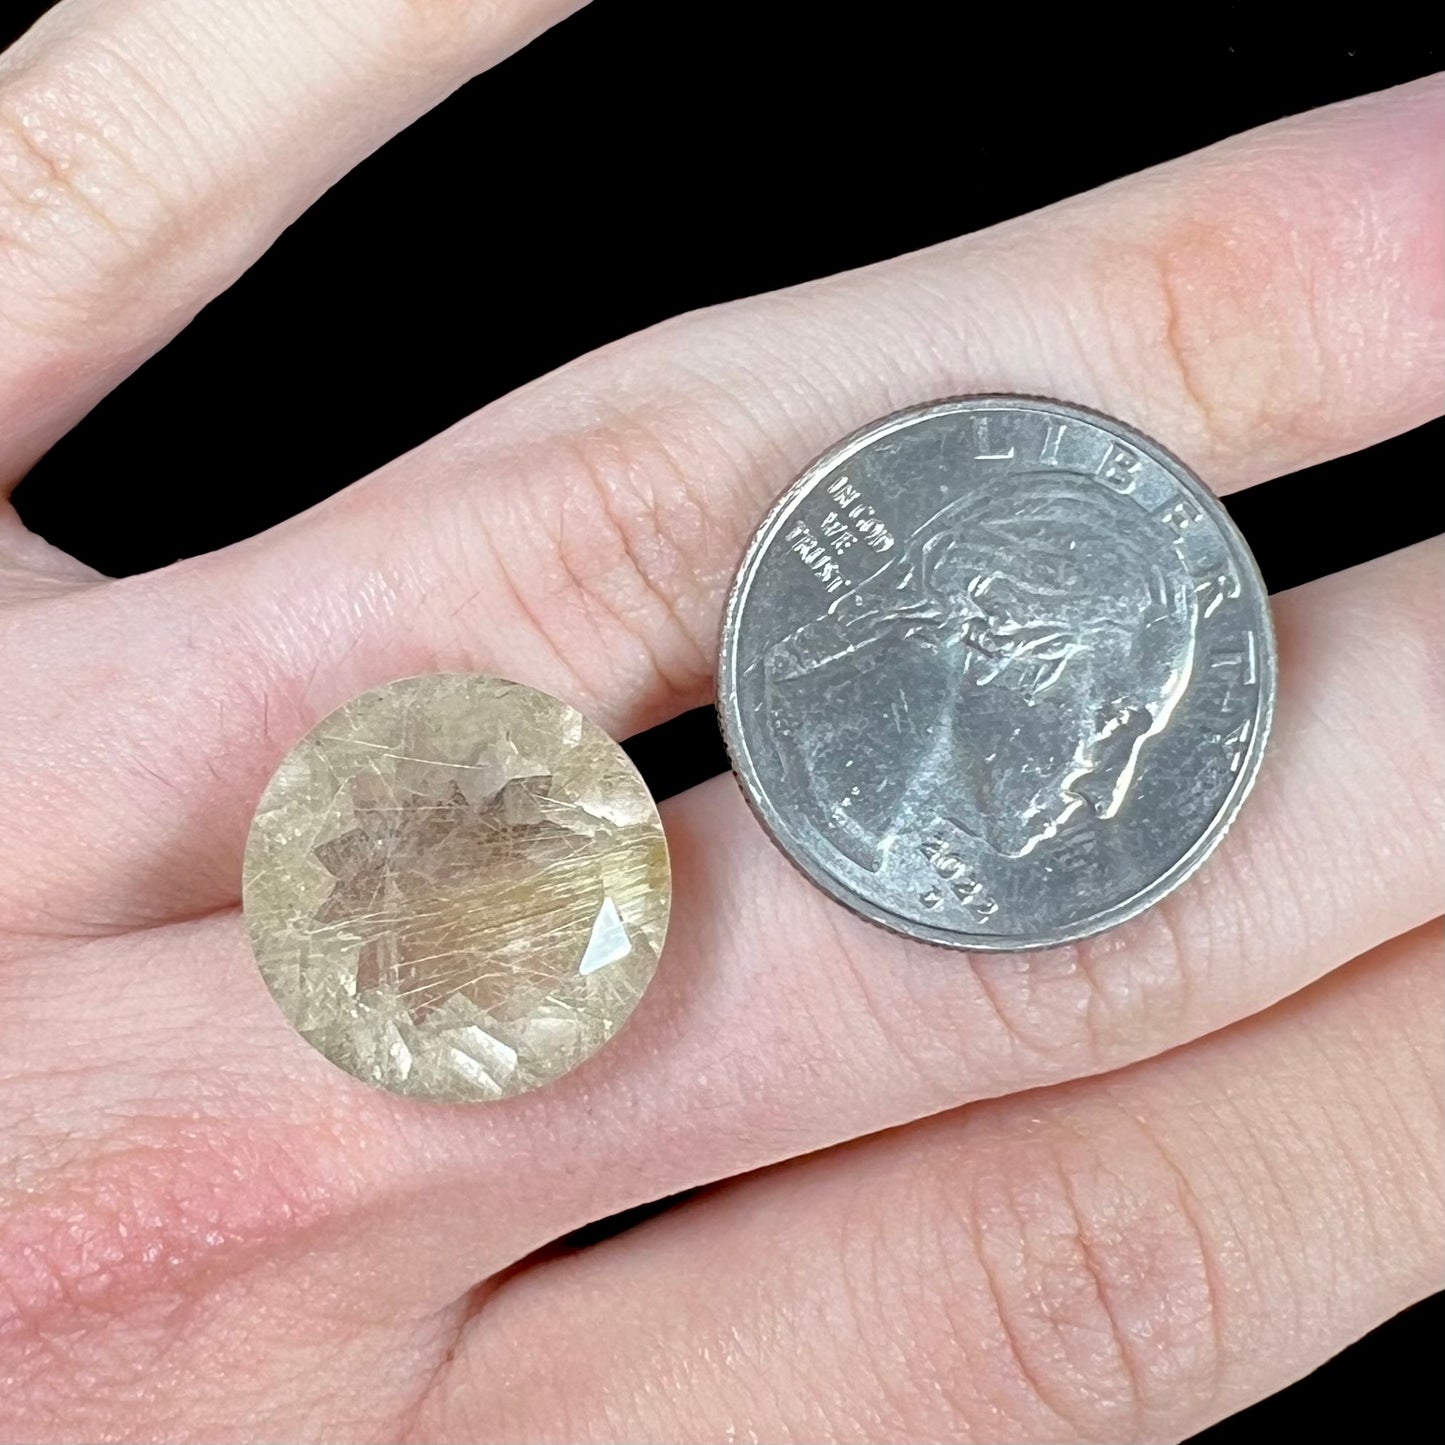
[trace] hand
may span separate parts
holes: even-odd
[[[1229,491],[1413,427],[1440,409],[1440,87],[1432,82],[1298,118],[1010,225],[873,269],[671,322],[526,388],[271,534],[143,577],[107,582],[0,517],[0,1434],[5,1440],[1150,1440],[1188,1432],[1282,1386],[1439,1280],[1439,789],[1438,549],[1412,549],[1279,598],[1282,685],[1277,732],[1256,794],[1207,870],[1155,910],[1101,939],[1029,958],[940,956],[854,920],[794,874],[721,778],[664,805],[678,875],[673,930],[655,986],[622,1036],[575,1076],[499,1106],[437,1107],[376,1093],[336,1072],[283,1023],[251,962],[235,903],[249,811],[281,753],[324,712],[376,682],[433,668],[496,671],[556,692],[622,737],[708,698],[722,591],[765,504],[821,446],[891,407],[971,389],[1034,391],[1095,405],[1140,424]],[[567,8],[540,0],[64,0],[0,65],[0,477],[10,481],[249,262],[314,195],[383,138]],[[704,1183],[714,1187],[655,1219],[582,1251],[546,1247],[583,1223]]]

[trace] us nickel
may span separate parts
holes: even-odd
[[[1099,932],[1138,914],[1181,884],[1217,845],[1253,783],[1269,730],[1275,687],[1275,646],[1267,597],[1254,560],[1227,514],[1181,461],[1126,424],[1083,408],[1024,396],[973,396],[927,404],[879,420],[840,442],[810,466],[777,501],[748,547],[726,608],[718,706],[737,777],[754,810],[783,851],[819,887],[866,918],[909,936],[972,950],[1046,948]]]

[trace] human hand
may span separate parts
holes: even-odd
[[[933,394],[1000,388],[1063,395],[1138,421],[1227,490],[1372,442],[1439,409],[1439,87],[1423,86],[1292,121],[1047,213],[889,266],[675,322],[531,386],[270,536],[136,580],[103,583],[6,522],[0,526],[0,1280],[0,1436],[33,1439],[1125,1439],[1180,1434],[1273,1390],[1438,1281],[1437,1016],[1438,870],[1437,554],[1420,548],[1281,597],[1282,691],[1276,736],[1256,794],[1212,864],[1167,904],[1111,935],[1053,954],[963,961],[876,932],[812,892],[764,840],[726,779],[664,805],[678,873],[673,931],[657,981],[627,1031],[581,1072],[534,1096],[480,1109],[426,1106],[371,1092],[331,1069],[282,1023],[251,963],[234,907],[249,810],[281,752],[332,705],[385,678],[442,667],[494,670],[558,692],[622,736],[707,698],[720,597],[752,525],[799,464],[860,421]],[[0,76],[0,465],[8,481],[247,262],[316,191],[386,134],[547,18],[542,6],[360,0],[344,10],[307,0],[66,0]],[[700,1183],[716,1184],[692,1202],[589,1251],[533,1256],[579,1224]]]

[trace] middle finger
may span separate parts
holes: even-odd
[[[1440,548],[1433,543],[1285,594],[1278,604],[1284,673],[1275,752],[1230,839],[1187,887],[1111,934],[1026,958],[962,956],[898,939],[849,915],[804,882],[761,834],[731,784],[718,779],[664,805],[678,867],[674,931],[662,969],[630,1025],[596,1060],[540,1092],[485,1108],[432,1106],[370,1090],[339,1073],[284,1025],[249,958],[235,915],[17,962],[1,975],[1,1057],[31,1064],[6,1097],[17,1118],[57,1113],[65,1138],[83,1138],[98,1114],[112,1127],[136,1107],[116,1105],[115,1078],[139,1076],[147,1112],[207,1106],[305,1129],[308,1167],[335,1171],[311,1190],[338,1199],[357,1189],[357,1175],[402,1205],[396,1236],[370,1238],[372,1261],[386,1254],[430,1306],[560,1234],[602,1215],[970,1101],[1111,1069],[1223,1027],[1436,912],[1441,845],[1435,828],[1408,824],[1438,813],[1440,701],[1423,659],[1440,601]],[[99,1100],[53,1084],[82,1066]],[[427,1218],[423,1248],[405,1198]]]

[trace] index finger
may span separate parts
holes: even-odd
[[[0,492],[119,380],[185,325],[204,304],[231,283],[307,205],[363,157],[470,77],[517,48],[584,0],[495,0],[483,5],[441,0],[247,0],[63,0],[0,58],[0,419]]]

